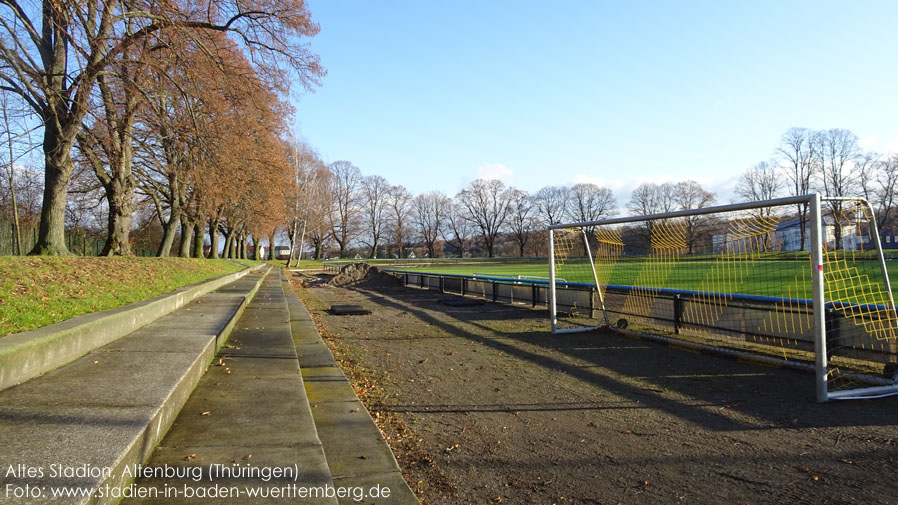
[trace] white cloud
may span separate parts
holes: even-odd
[[[622,179],[606,179],[600,176],[594,176],[586,174],[576,174],[574,178],[574,184],[587,183],[591,183],[601,187],[606,187],[617,193],[625,189],[628,191],[636,185],[631,186],[629,182]]]
[[[859,140],[859,146],[863,149],[868,150],[872,148],[877,144],[879,140],[879,136],[873,135],[875,136],[870,136],[863,139]]]
[[[493,179],[497,179],[508,185],[512,184],[514,173],[512,169],[505,165],[500,163],[489,163],[480,166],[477,168],[478,174],[478,178],[490,180]]]
[[[898,153],[898,138],[895,138],[885,144],[881,152],[886,154],[893,153]]]

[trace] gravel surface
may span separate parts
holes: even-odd
[[[438,302],[453,295],[400,287],[377,287],[374,282],[349,289],[327,286],[297,290],[383,430],[400,461],[407,481],[425,504],[492,503],[652,504],[897,503],[898,398],[816,404],[812,375],[692,353],[607,332],[551,336],[545,311],[490,303],[477,307],[452,307]],[[374,312],[366,316],[332,316],[324,309],[338,303],[358,304]]]

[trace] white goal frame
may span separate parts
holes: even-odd
[[[584,227],[635,223],[654,220],[686,217],[781,206],[803,204],[808,204],[807,228],[810,232],[810,248],[813,303],[814,341],[816,398],[818,402],[840,399],[876,398],[898,394],[898,383],[887,385],[877,385],[849,390],[831,391],[828,386],[828,372],[826,330],[823,234],[822,206],[824,202],[847,201],[863,202],[872,212],[872,206],[863,198],[826,197],[816,193],[806,195],[646,215],[622,217],[591,221],[558,224],[547,227],[549,238],[549,282],[548,303],[552,334],[558,334],[589,331],[601,328],[608,328],[624,333],[628,331],[613,328],[608,318],[594,263]],[[593,295],[597,293],[602,315],[599,326],[569,328],[558,328],[555,256],[555,232],[564,229],[581,229],[586,253],[592,269],[594,287]],[[893,312],[895,308],[877,224],[873,217],[871,237],[874,241],[883,275],[883,280]],[[746,351],[736,351],[703,344],[687,343],[686,347],[694,347],[718,353],[748,355]],[[805,369],[810,368],[810,364],[765,357],[761,361],[775,361],[782,365]],[[668,337],[639,333],[640,336],[668,342],[673,340]]]

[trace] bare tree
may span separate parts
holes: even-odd
[[[403,258],[406,254],[406,249],[409,239],[412,234],[411,221],[412,203],[412,195],[404,186],[396,185],[390,188],[387,201],[387,210],[390,230],[392,231],[393,239],[398,251],[398,257]]]
[[[430,257],[437,257],[437,251],[435,245],[438,238],[443,230],[451,202],[447,196],[438,192],[430,192],[421,194],[414,198],[413,203],[415,222]]]
[[[648,215],[660,212],[660,204],[657,184],[651,183],[642,183],[633,190],[630,201],[627,206],[628,210],[634,215]]]
[[[31,138],[31,129],[28,124],[29,116],[28,111],[18,106],[8,92],[2,91],[0,95],[0,126],[5,132],[5,145],[0,155],[3,167],[6,172],[4,179],[7,185],[10,201],[8,206],[13,228],[13,235],[12,254],[17,255],[25,254],[22,250],[19,204],[17,193],[16,166],[19,161],[37,147]]]
[[[716,200],[714,194],[705,190],[697,181],[689,180],[675,184],[673,199],[680,210],[688,210],[705,208],[714,204]],[[688,251],[690,254],[695,252],[695,244],[701,236],[704,228],[709,218],[706,216],[688,216],[685,218],[686,230],[686,240]]]
[[[578,183],[571,188],[572,204],[571,217],[578,221],[593,221],[613,216],[615,213],[616,201],[610,188],[600,187],[591,183]]]
[[[310,229],[310,222],[318,215],[314,211],[322,184],[326,179],[323,175],[327,170],[317,152],[307,142],[293,142],[291,146],[291,159],[293,170],[294,191],[287,206],[291,209],[289,227],[292,231],[290,240],[291,246],[287,267],[295,255],[297,267],[301,259],[306,234]],[[273,248],[273,236],[269,236],[269,245]],[[299,230],[299,240],[295,238]]]
[[[658,186],[658,198],[657,202],[659,206],[659,212],[671,212],[680,209],[680,204],[678,200],[678,188],[676,184],[668,183],[663,183]]]
[[[360,170],[354,165],[347,161],[337,161],[330,164],[329,168],[332,173],[330,190],[332,201],[330,216],[331,233],[339,248],[339,253],[341,258],[345,257],[349,242],[356,237],[359,227],[358,219],[360,212],[360,195],[359,190],[361,185],[362,177]]]
[[[544,227],[562,223],[569,219],[569,208],[571,204],[571,189],[565,186],[546,186],[537,191],[532,197],[538,215]]]
[[[591,183],[577,183],[571,189],[571,195],[570,216],[573,221],[581,222],[594,221],[613,216],[616,212],[617,203],[610,188],[600,187]],[[586,226],[585,230],[588,237],[592,240],[596,226]]]
[[[856,179],[860,196],[873,203],[874,199],[875,184],[881,162],[879,154],[871,151],[862,153],[855,162],[855,168]]]
[[[885,230],[891,228],[895,220],[896,206],[896,198],[898,190],[898,154],[893,153],[886,158],[879,161],[876,180],[876,188],[873,194],[874,198],[871,202],[877,212],[876,217],[880,230]]]
[[[674,207],[673,185],[667,183],[660,185],[653,183],[642,183],[633,190],[630,201],[627,206],[628,210],[634,215],[648,215],[671,211]],[[634,226],[634,232],[640,234],[642,243],[650,248],[653,226],[653,221],[645,221],[638,225]],[[649,249],[639,248],[645,252]]]
[[[514,192],[513,188],[507,188],[500,180],[489,180],[479,179],[472,182],[455,197],[467,212],[467,217],[480,231],[488,252],[488,257],[494,257],[494,248],[495,240],[508,214]]]
[[[769,162],[762,161],[744,171],[737,183],[735,190],[736,195],[740,197],[743,201],[759,201],[773,199],[778,197],[784,185],[779,173]]]
[[[814,138],[814,132],[806,128],[793,127],[784,134],[776,151],[782,169],[790,183],[789,191],[791,196],[800,196],[810,193],[812,180],[818,169],[816,163],[817,156]],[[799,219],[800,231],[800,250],[806,249],[808,203],[801,203],[796,206]]]
[[[522,258],[525,253],[525,247],[534,229],[536,217],[535,209],[535,205],[531,197],[524,191],[515,189],[512,194],[511,199],[507,222],[507,227],[518,244],[519,248],[519,254]]]
[[[778,197],[784,184],[779,171],[768,162],[762,161],[744,171],[737,183],[735,193],[744,201],[760,201],[773,199]],[[766,207],[757,210],[754,215],[762,219],[769,218],[773,212],[772,207]],[[766,233],[762,238],[763,248],[767,250],[769,243],[769,238]]]
[[[443,237],[445,242],[453,248],[459,257],[463,257],[469,240],[471,235],[471,224],[466,217],[466,210],[459,202],[450,200],[446,215],[446,225],[443,231]]]
[[[386,179],[378,175],[372,175],[362,179],[361,189],[363,213],[366,224],[366,236],[371,240],[367,244],[371,249],[370,258],[376,258],[378,246],[386,224],[386,217],[388,197],[391,186]]]
[[[849,130],[843,129],[832,129],[819,132],[814,136],[817,146],[816,151],[820,175],[824,192],[827,196],[842,197],[853,196],[855,189],[855,181],[852,169],[854,163],[860,155],[857,136]],[[835,249],[841,249],[842,241],[842,234],[840,214],[842,209],[842,202],[838,200],[832,200],[827,203],[831,209],[837,216],[834,220]]]

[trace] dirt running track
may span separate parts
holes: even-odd
[[[686,352],[606,332],[557,336],[547,333],[546,312],[490,303],[477,307],[452,307],[438,302],[452,296],[402,287],[375,288],[363,285],[354,288],[318,287],[297,290],[318,321],[322,333],[353,376],[399,458],[407,480],[426,504],[495,503],[647,504],[898,503],[898,398],[816,404],[812,375]],[[325,309],[332,304],[359,304],[374,312],[366,316],[331,316]]]

